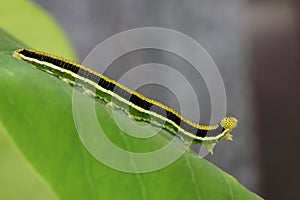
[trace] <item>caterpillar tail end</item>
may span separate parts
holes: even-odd
[[[20,54],[19,56],[18,50],[17,50],[13,52],[13,57],[18,58],[16,59],[21,59]]]

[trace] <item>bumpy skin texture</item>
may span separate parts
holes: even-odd
[[[222,119],[221,123],[220,123],[223,128],[226,129],[232,129],[236,127],[237,125],[238,120],[236,118],[232,117],[226,117]]]

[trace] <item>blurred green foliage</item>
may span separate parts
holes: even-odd
[[[8,51],[18,47],[23,47],[26,46],[19,43],[21,42],[29,47],[42,50],[49,52],[54,52],[74,60],[76,59],[75,53],[67,39],[60,28],[50,16],[36,5],[26,0],[12,0],[8,1],[0,1],[0,28],[9,33],[17,39],[14,39],[5,34],[1,33],[0,43],[1,51]],[[6,134],[0,121],[0,199],[7,200],[17,200],[21,199],[40,200],[52,200],[57,198],[45,181],[38,175],[29,163],[25,160],[20,152],[11,141]],[[0,63],[4,63],[1,59]],[[1,93],[0,98],[2,98]]]
[[[0,199],[56,199],[56,194],[61,199],[179,199],[261,199],[239,184],[234,178],[193,153],[186,153],[171,165],[154,172],[139,174],[124,173],[108,167],[104,165],[91,156],[81,142],[77,133],[72,114],[72,88],[58,79],[35,68],[26,62],[18,60],[12,57],[13,50],[22,46],[19,42],[1,31],[0,36],[0,160]],[[39,9],[30,3],[19,0],[6,3],[6,9],[12,10],[13,14],[7,11],[0,14],[4,16],[0,24],[6,30],[23,43],[36,49],[50,52],[74,59],[74,54],[69,45],[53,21]],[[95,106],[98,118],[111,141],[121,148],[131,151],[140,152],[155,150],[167,143],[171,139],[162,135],[169,135],[164,131],[152,138],[145,140],[134,138],[127,135],[115,124],[110,108],[100,103],[96,103]]]

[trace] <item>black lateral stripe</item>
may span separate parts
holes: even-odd
[[[215,130],[205,130],[199,129],[183,121],[176,115],[170,111],[166,110],[158,105],[155,105],[123,89],[111,82],[102,78],[97,75],[79,67],[71,63],[67,62],[62,59],[56,59],[49,56],[43,55],[24,49],[18,53],[27,57],[34,58],[41,61],[47,62],[64,69],[68,70],[94,82],[104,89],[111,91],[123,98],[140,107],[145,110],[149,111],[150,110],[155,113],[164,117],[172,121],[186,131],[200,137],[205,137],[209,133],[215,133]]]
[[[153,104],[144,100],[133,94],[132,94],[129,100],[131,102],[146,110],[150,110],[150,109]]]
[[[48,56],[43,55],[32,52],[25,49],[24,49],[18,53],[25,55],[23,56],[25,56],[37,59],[38,60],[50,63],[54,65],[67,70],[72,71],[72,72],[77,74],[79,72],[80,68],[70,63],[66,62],[62,60],[52,58]]]

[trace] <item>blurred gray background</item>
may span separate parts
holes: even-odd
[[[282,149],[296,153],[299,149],[293,149],[291,144],[299,138],[299,128],[288,127],[289,133],[295,133],[283,144],[282,134],[287,130],[285,123],[295,122],[296,126],[300,114],[297,104],[300,100],[299,55],[299,25],[298,2],[290,0],[285,1],[225,0],[179,0],[167,1],[125,0],[121,1],[97,0],[33,0],[55,17],[62,27],[79,55],[80,61],[100,42],[115,34],[129,29],[149,26],[173,29],[188,35],[203,45],[217,65],[223,77],[227,94],[227,108],[228,114],[233,115],[239,119],[239,125],[234,131],[234,142],[223,142],[217,145],[214,155],[205,158],[235,177],[244,185],[251,190],[267,198],[274,199],[294,199],[297,195],[295,186],[297,182],[297,176],[292,174],[299,162],[291,164],[292,160],[287,156],[277,152],[280,146],[285,145]],[[137,65],[150,62],[154,62],[166,64],[177,69],[190,67],[188,63],[181,59],[168,53],[151,50],[145,50],[131,53],[115,61],[108,72],[108,76],[117,79],[127,70]],[[156,85],[147,85],[139,90],[143,93],[165,103],[176,109],[180,109],[174,94],[167,89]],[[210,118],[210,101],[208,91],[201,77],[195,81],[191,81],[195,88],[200,101],[201,121],[208,122]],[[185,75],[192,80],[192,70]],[[168,79],[173,79],[167,74],[159,74]],[[294,88],[293,93],[287,92],[286,88]],[[286,165],[295,167],[290,169]]]
[[[240,0],[213,1],[207,0],[203,1],[193,0],[182,1],[178,0],[172,1],[157,1],[135,0],[116,1],[82,0],[63,1],[55,0],[34,0],[53,15],[69,37],[79,55],[81,60],[100,42],[117,33],[133,28],[149,26],[170,28],[188,35],[200,43],[209,53],[219,68],[223,77],[227,93],[228,111],[239,119],[239,127],[235,129],[234,142],[223,142],[217,145],[214,155],[205,157],[215,164],[235,177],[248,188],[254,191],[258,191],[259,179],[259,171],[255,156],[256,152],[255,133],[252,121],[251,99],[252,93],[249,84],[249,68],[246,57],[247,33],[244,26],[245,2]],[[124,57],[121,61],[116,61],[112,67],[116,69],[125,67],[130,68],[150,61],[167,64],[174,67],[176,65],[183,68],[184,63],[174,56],[169,56],[162,52],[146,51]],[[205,122],[209,119],[210,104],[208,92],[204,82],[200,79],[202,83],[192,83],[197,85],[200,102],[201,120]],[[177,107],[177,102],[165,102],[175,98],[168,98],[168,94],[173,95],[165,91],[158,92],[148,85],[144,92],[151,97],[155,96],[159,100]],[[116,78],[118,71],[114,70],[108,76]],[[165,99],[158,96],[163,94]],[[165,78],[172,78],[166,74]]]

